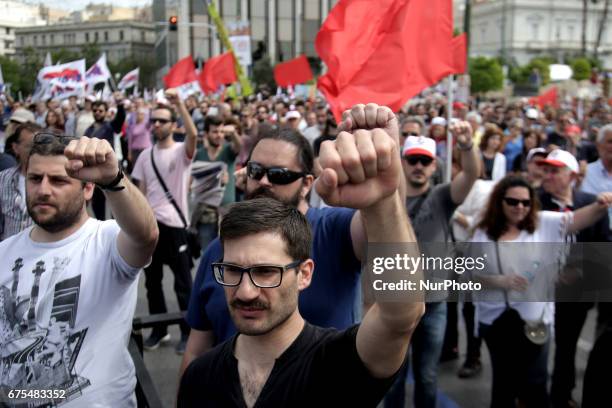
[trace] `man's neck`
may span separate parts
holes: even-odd
[[[238,360],[243,360],[252,364],[259,365],[266,365],[272,362],[282,355],[285,351],[295,340],[299,335],[304,327],[305,322],[297,310],[283,323],[268,333],[260,336],[239,335],[236,341],[234,353]]]
[[[220,153],[223,146],[224,145],[220,144],[216,146],[212,145],[208,140],[205,144],[209,158],[212,160],[216,159],[219,154]]]
[[[422,185],[418,187],[413,186],[410,182],[406,183],[406,197],[411,198],[411,197],[415,197],[423,195],[430,187],[430,182],[428,181]]]
[[[300,200],[300,201],[297,207],[298,211],[299,211],[304,215],[306,215],[307,212],[310,207],[309,206],[308,202],[305,200]]]
[[[568,186],[567,188],[562,191],[552,192],[551,193],[552,197],[556,200],[563,203],[567,206],[573,203],[573,193],[571,187]]]
[[[71,226],[61,231],[52,233],[47,231],[36,225],[34,227],[31,232],[30,237],[35,242],[47,243],[60,241],[68,237],[80,229],[89,218],[89,216],[84,208],[80,216],[79,220]]]
[[[172,147],[175,142],[172,136],[170,134],[170,136],[158,141],[157,145],[159,149],[166,149]]]

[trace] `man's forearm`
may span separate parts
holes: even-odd
[[[465,151],[461,151],[461,158],[462,170],[465,176],[470,180],[474,181],[479,178],[480,174],[480,161],[478,155],[479,151],[474,144],[470,150]]]
[[[408,256],[418,258],[420,255],[414,232],[398,191],[395,194],[368,208],[362,210],[361,213],[365,224],[368,243],[383,243],[394,244],[403,249]],[[380,319],[384,320],[388,326],[399,332],[412,329],[418,321],[422,312],[422,305],[417,298],[412,297],[404,302],[382,302],[376,301]],[[423,278],[422,269],[409,276],[413,281],[417,282]],[[364,273],[372,273],[370,270]]]
[[[186,142],[186,149],[189,154],[189,158],[194,156],[196,147],[197,139],[197,130],[191,116],[184,103],[181,101],[176,105],[180,115],[182,119],[186,135],[185,144]]]
[[[141,242],[143,246],[156,240],[157,236],[157,223],[153,212],[145,198],[136,186],[125,178],[121,182],[125,189],[118,191],[105,191],[105,195],[115,218],[122,231],[135,242]]]

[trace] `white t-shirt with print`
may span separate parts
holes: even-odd
[[[544,298],[554,290],[554,285],[564,258],[564,244],[568,225],[572,217],[572,213],[563,213],[547,211],[539,211],[538,216],[538,225],[533,233],[523,230],[515,240],[498,242],[503,275],[509,275],[514,274],[523,276],[530,282],[525,292],[507,291],[507,296],[510,306],[518,311],[522,318],[529,322],[543,321],[548,324],[552,323],[554,319],[554,302],[535,301]],[[479,322],[490,324],[502,314],[506,307],[504,291],[492,289],[482,293],[475,292],[476,317]],[[471,254],[477,256],[485,256],[487,260],[486,275],[500,275],[497,264],[497,252],[492,241],[483,230],[477,228],[470,242],[485,243],[491,244],[475,246],[479,254]],[[479,300],[486,297],[487,301]]]
[[[187,157],[184,143],[176,142],[170,148],[159,149],[158,145],[144,150],[139,156],[136,162],[131,176],[135,179],[145,183],[147,199],[154,212],[156,219],[167,226],[183,229],[184,225],[176,210],[167,197],[154,171],[151,160],[151,148],[154,152],[155,163],[161,177],[183,213],[185,219],[189,222],[187,198],[189,189],[189,183],[192,161]]]
[[[127,348],[137,297],[137,279],[140,269],[129,266],[121,257],[117,248],[117,237],[120,230],[116,222],[89,219],[79,230],[61,241],[49,243],[33,242],[30,237],[32,227],[0,243],[0,306],[0,365],[0,386],[15,389],[65,390],[66,399],[57,405],[63,407],[131,407],[136,405],[134,390],[136,384],[135,369]],[[39,401],[35,406],[44,405],[44,401]]]

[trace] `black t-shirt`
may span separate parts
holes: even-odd
[[[376,407],[394,381],[395,376],[387,379],[377,379],[371,376],[358,355],[356,345],[357,325],[343,331],[322,328],[305,323],[304,329],[292,344],[276,361],[268,379],[253,407],[338,407],[343,406]],[[238,362],[233,353],[237,335],[197,359],[188,367],[182,378],[178,396],[178,407],[246,407],[242,393],[238,369]]]

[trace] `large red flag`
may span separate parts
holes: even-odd
[[[313,74],[306,56],[302,55],[289,61],[277,64],[274,69],[274,74],[275,80],[278,86],[285,87],[292,85],[301,84],[307,82],[313,78]]]
[[[531,105],[535,105],[541,107],[545,107],[546,105],[550,105],[556,108],[558,107],[558,92],[557,87],[553,87],[547,91],[539,96],[530,98],[529,102]]]
[[[453,38],[451,44],[453,54],[453,58],[454,74],[462,74],[466,72],[467,68],[467,37],[465,33],[464,33]]]
[[[173,88],[190,82],[197,81],[197,75],[196,75],[194,62],[191,55],[180,60],[174,65],[163,79],[166,88]]]
[[[233,83],[238,80],[235,68],[235,60],[231,52],[227,52],[225,53],[207,60],[201,73],[199,79],[201,88],[206,92],[211,93],[217,91],[220,85],[225,85]]]
[[[319,32],[315,41],[316,49],[328,68],[328,73],[319,79],[318,85],[331,105],[336,119],[340,120],[341,112],[355,104],[373,102],[388,106],[396,112],[405,102],[425,88],[434,84],[455,71],[451,44],[453,24],[452,15],[452,5],[450,0],[340,0],[331,12]],[[353,24],[356,20],[365,22],[360,30],[354,30]]]

